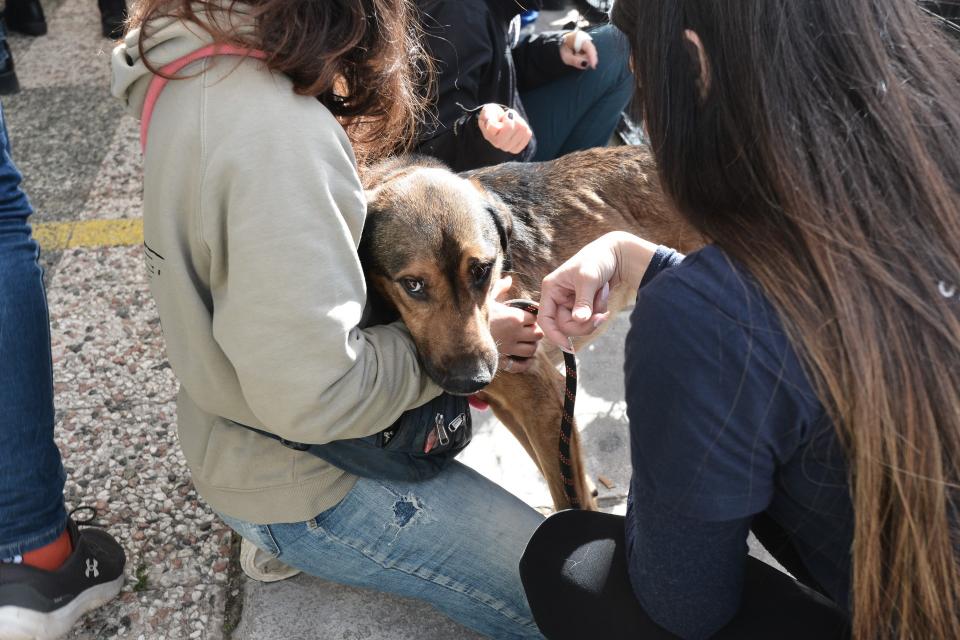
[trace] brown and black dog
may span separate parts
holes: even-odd
[[[590,241],[610,231],[623,230],[685,252],[703,244],[668,204],[660,188],[652,155],[645,146],[591,149],[544,163],[512,163],[456,174],[430,158],[408,156],[383,162],[368,169],[362,176],[368,199],[368,215],[360,249],[376,318],[385,322],[400,315],[411,332],[426,371],[446,391],[457,394],[478,394],[517,438],[545,476],[557,510],[569,507],[560,475],[558,452],[559,425],[562,411],[563,376],[557,369],[559,350],[543,343],[531,368],[522,374],[497,373],[498,349],[489,331],[488,314],[492,282],[508,272],[514,279],[509,298],[537,298],[542,279]],[[576,429],[572,446],[575,488],[582,505],[595,506],[585,475]],[[636,291],[612,290],[609,305],[613,312],[632,304]]]

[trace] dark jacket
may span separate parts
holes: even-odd
[[[478,126],[479,110],[486,103],[497,103],[513,109],[527,119],[518,93],[535,88],[574,70],[563,63],[559,51],[561,32],[529,35],[515,43],[518,26],[514,19],[521,7],[516,0],[418,0],[428,51],[436,61],[436,94],[433,101],[433,112],[421,127],[416,148],[418,152],[438,158],[457,172],[512,160],[530,160],[535,150],[535,139],[521,153],[514,155],[497,149],[484,139]],[[523,5],[534,9],[540,3],[526,1]]]

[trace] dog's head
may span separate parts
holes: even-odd
[[[411,332],[427,373],[446,391],[462,395],[476,392],[491,382],[497,370],[498,350],[489,330],[488,309],[493,283],[500,278],[508,256],[510,228],[509,211],[478,184],[459,177],[441,166],[428,161],[404,166],[394,166],[367,177],[368,215],[359,252],[371,287],[396,309]]]

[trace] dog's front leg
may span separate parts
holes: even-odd
[[[523,374],[498,373],[493,382],[480,394],[482,399],[489,402],[496,416],[515,436],[537,465],[548,485],[555,508],[559,510],[572,508],[564,488],[564,481],[560,470],[559,448],[560,426],[564,388],[564,376],[553,367],[543,350],[539,350],[532,367]],[[583,509],[596,510],[596,502],[587,481],[578,431],[575,422],[571,440],[571,463],[575,493]]]

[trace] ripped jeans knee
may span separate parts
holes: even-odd
[[[395,517],[396,525],[401,528],[406,526],[423,513],[423,508],[418,498],[413,494],[399,497],[393,505],[393,509]]]
[[[256,531],[270,534],[265,544],[275,543],[280,561],[326,580],[421,599],[466,626],[494,638],[537,638],[542,637],[533,622],[519,578],[519,559],[527,541],[542,519],[540,513],[460,462],[455,462],[434,478],[418,483],[381,481],[360,478],[342,502],[305,522],[255,525]]]

